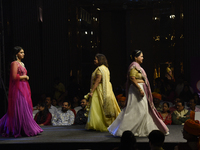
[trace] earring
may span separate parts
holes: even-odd
[[[18,56],[16,56],[16,61],[18,58]]]

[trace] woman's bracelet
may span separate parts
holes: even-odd
[[[143,91],[140,87],[139,90],[139,91]]]

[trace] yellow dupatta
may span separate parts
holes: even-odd
[[[93,73],[92,74],[91,83],[91,87],[92,87],[95,81],[96,76],[98,69],[101,73],[102,77],[102,83],[99,83],[103,85],[102,86],[100,85],[97,86],[97,89],[96,89],[100,99],[100,103],[103,109],[105,117],[114,117],[118,115],[117,113],[116,115],[116,109],[114,103],[114,99],[116,102],[116,99],[112,91],[112,86],[110,82],[110,73],[108,69],[105,65],[100,65],[102,66],[97,67]]]

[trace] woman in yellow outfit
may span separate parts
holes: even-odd
[[[106,57],[102,54],[97,54],[94,60],[94,64],[98,66],[92,74],[91,81],[91,89],[89,94],[90,98],[89,102],[90,104],[90,108],[88,116],[87,124],[86,125],[86,129],[90,129],[102,131],[108,131],[107,129],[112,123],[116,118],[120,112],[120,109],[117,102],[114,94],[112,90],[112,86],[110,82],[110,74]]]

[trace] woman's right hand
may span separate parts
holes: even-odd
[[[25,75],[21,76],[20,75],[20,80],[24,80],[22,81],[26,80],[29,80],[29,76]]]
[[[93,93],[89,93],[89,96],[92,97]]]
[[[140,94],[143,98],[144,96],[144,91],[142,90],[140,90]]]
[[[26,80],[29,80],[29,76],[26,75]]]

